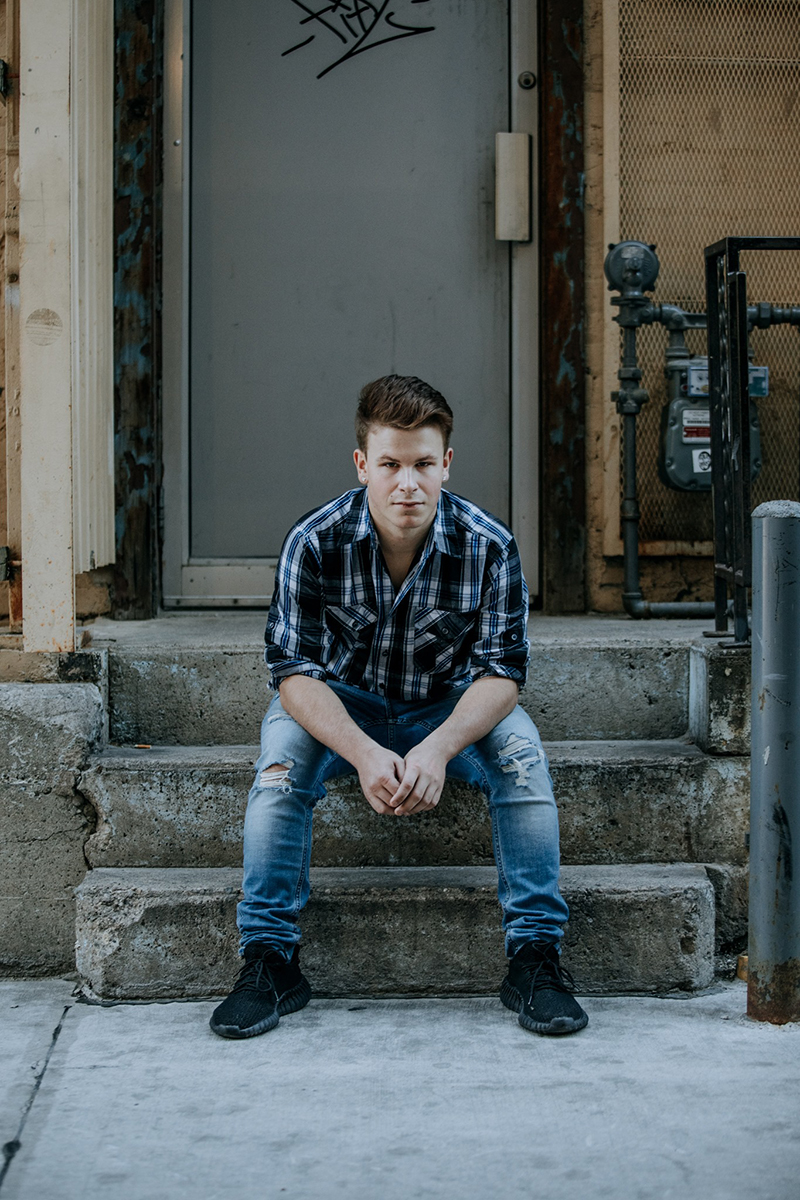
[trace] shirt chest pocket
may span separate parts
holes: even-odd
[[[414,658],[416,666],[422,671],[439,673],[450,671],[457,661],[460,649],[471,642],[470,634],[474,631],[477,614],[471,611],[436,609],[422,609],[417,614],[414,623]]]
[[[372,643],[377,622],[377,613],[364,603],[345,606],[326,605],[324,619],[326,626],[335,639],[343,643],[352,650],[360,648],[369,649]]]

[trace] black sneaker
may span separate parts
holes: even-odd
[[[305,1006],[311,998],[311,986],[299,970],[299,952],[297,946],[288,962],[280,952],[263,943],[250,943],[244,950],[245,962],[230,994],[215,1010],[210,1019],[210,1028],[220,1036],[230,1038],[249,1038],[263,1033],[277,1026],[280,1016],[297,1011]]]
[[[508,974],[502,985],[500,999],[505,1006],[519,1014],[519,1023],[524,1028],[538,1033],[556,1035],[576,1032],[588,1025],[588,1016],[573,996],[575,985],[569,971],[562,967],[556,944],[525,943],[515,954],[509,964]]]

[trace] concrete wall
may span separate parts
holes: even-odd
[[[100,689],[93,684],[0,683],[0,973],[8,975],[45,975],[74,970],[75,904],[73,891],[85,874],[84,842],[94,829],[94,811],[76,789],[76,780],[103,733],[103,708]]]

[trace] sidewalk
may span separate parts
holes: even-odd
[[[0,1141],[21,1140],[0,1186],[0,1200],[251,1200],[412,1200],[486,1200],[513,1196],[552,1200],[668,1200],[796,1200],[800,1187],[800,1026],[772,1027],[747,1021],[744,983],[725,984],[692,999],[588,998],[590,1025],[584,1033],[563,1039],[537,1037],[521,1030],[514,1016],[491,999],[357,1001],[316,1001],[265,1036],[242,1042],[223,1042],[207,1029],[212,1002],[93,1007],[75,1002],[70,982],[0,982]]]

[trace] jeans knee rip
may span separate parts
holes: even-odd
[[[271,764],[260,772],[259,779],[259,785],[262,789],[271,790],[279,790],[285,793],[292,792],[292,782],[290,772],[295,763],[288,759],[286,764],[282,763]]]
[[[528,739],[512,733],[498,754],[498,760],[502,772],[515,775],[515,782],[517,786],[522,787],[529,783],[529,770],[542,759],[542,752]]]
[[[271,724],[277,721],[286,720],[293,720],[283,709],[267,717],[267,724]]]

